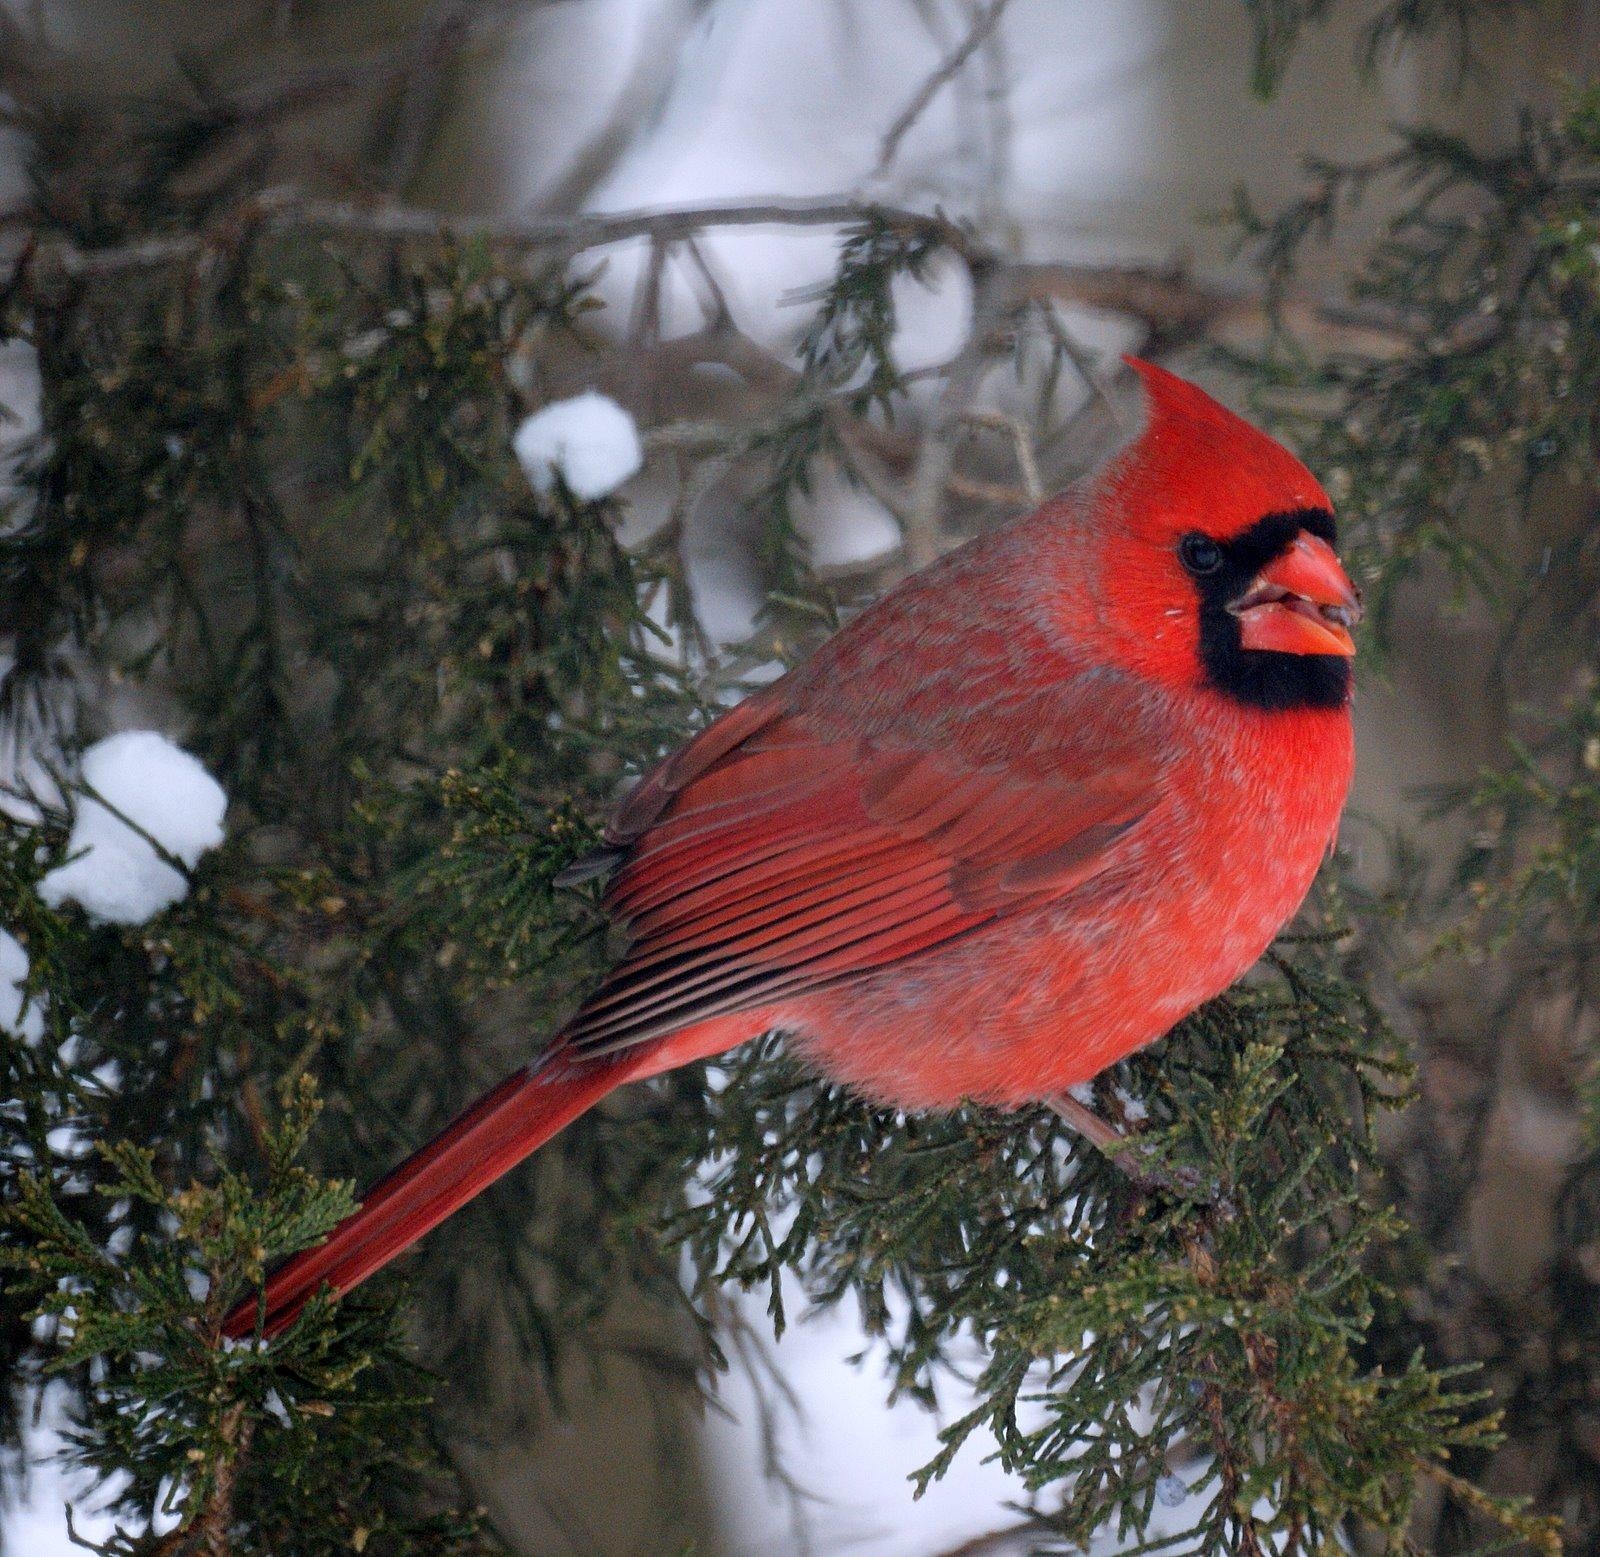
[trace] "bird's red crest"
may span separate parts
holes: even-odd
[[[1291,452],[1192,384],[1153,364],[1126,358],[1144,385],[1147,417],[1143,431],[1110,464],[1091,489],[1090,510],[1095,538],[1097,615],[1105,634],[1104,651],[1118,663],[1170,686],[1190,685],[1205,675],[1196,582],[1183,559],[1184,547],[1198,537],[1225,548],[1234,542],[1248,549],[1266,526],[1289,525],[1281,539],[1286,545],[1301,515],[1314,524],[1319,516],[1327,541],[1332,539],[1331,503],[1317,480]]]
[[[1330,499],[1310,471],[1284,447],[1189,382],[1153,364],[1129,356],[1123,360],[1139,375],[1145,390],[1147,420],[1144,430],[1108,471],[1107,484],[1115,490],[1120,510],[1135,523],[1172,534],[1197,526],[1220,538],[1243,532],[1267,514],[1305,509],[1331,509]]]

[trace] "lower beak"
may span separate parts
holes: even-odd
[[[1319,537],[1302,530],[1286,552],[1262,569],[1246,592],[1227,607],[1240,620],[1242,648],[1302,654],[1354,656],[1355,646],[1349,630],[1361,617],[1361,600],[1330,545]]]

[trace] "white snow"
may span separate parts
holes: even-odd
[[[608,397],[591,390],[570,399],[550,403],[524,420],[514,435],[513,449],[533,488],[542,493],[552,490],[558,474],[575,497],[589,502],[609,495],[642,468],[643,452],[636,425],[627,411]]]
[[[0,930],[0,1029],[33,1043],[43,1036],[44,1024],[42,1012],[36,1002],[25,997],[23,988],[30,966],[28,955],[20,943],[8,931]]]
[[[811,563],[820,570],[847,568],[883,559],[899,545],[902,539],[899,525],[887,508],[862,486],[853,483],[831,462],[819,461],[813,466],[809,490],[796,496],[793,509],[796,528],[809,544]]]
[[[1119,1084],[1113,1083],[1113,1090],[1126,1120],[1136,1125],[1145,1122],[1149,1116],[1147,1107],[1141,1099],[1135,1097]]]
[[[907,1477],[939,1453],[938,1429],[974,1404],[968,1392],[947,1379],[937,1417],[909,1399],[888,1405],[882,1344],[866,1336],[856,1313],[843,1308],[812,1314],[770,1345],[770,1359],[799,1403],[800,1418],[777,1402],[774,1427],[780,1460],[808,1494],[798,1511],[780,1486],[766,1479],[758,1391],[747,1366],[737,1366],[718,1383],[719,1411],[707,1413],[703,1432],[713,1481],[722,1494],[718,1507],[720,1546],[733,1557],[770,1553],[846,1553],[862,1557],[926,1557],[1018,1522],[1008,1504],[1026,1501],[1026,1489],[989,1458],[998,1446],[986,1429],[975,1434],[947,1473],[918,1500]],[[735,1296],[754,1334],[771,1338],[764,1291]],[[801,1284],[785,1273],[783,1298],[792,1318],[806,1311]]]
[[[80,771],[88,793],[81,796],[68,842],[69,862],[48,873],[39,884],[39,896],[53,909],[73,900],[97,920],[121,924],[141,924],[187,895],[187,878],[158,854],[150,838],[189,868],[222,841],[226,794],[198,760],[155,731],[126,731],[98,742],[84,752]],[[146,838],[107,808],[113,808],[150,836]]]
[[[111,1541],[117,1532],[117,1522],[106,1507],[128,1481],[122,1472],[102,1483],[87,1471],[72,1468],[64,1462],[65,1432],[72,1426],[65,1387],[53,1384],[45,1388],[39,1418],[25,1417],[22,1450],[17,1462],[27,1471],[26,1480],[6,1507],[3,1523],[4,1550],[28,1557],[81,1557],[84,1546],[73,1543],[67,1535],[64,1506],[70,1503],[79,1539],[102,1543]],[[148,1533],[161,1536],[177,1526],[179,1515],[159,1511]]]
[[[42,427],[42,382],[36,349],[29,343],[19,339],[0,340],[0,535],[8,534],[28,518],[29,498],[16,478],[16,463],[38,437]]]

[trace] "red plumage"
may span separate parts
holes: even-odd
[[[1333,554],[1328,498],[1296,458],[1192,386],[1159,369],[1133,362],[1147,388],[1147,428],[1100,476],[904,582],[847,626],[806,664],[736,707],[648,775],[621,805],[605,836],[618,864],[605,901],[632,936],[629,951],[542,1058],[498,1088],[376,1188],[325,1244],[291,1259],[267,1283],[266,1331],[281,1329],[323,1282],[348,1291],[619,1084],[697,1060],[779,1027],[824,1074],[907,1109],[949,1106],[967,1097],[1010,1106],[1055,1095],[1150,1041],[1246,971],[1301,902],[1333,838],[1353,768],[1346,627],[1358,610]],[[247,1302],[229,1316],[228,1334],[249,1334],[259,1308]]]

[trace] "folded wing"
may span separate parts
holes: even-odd
[[[1156,805],[1159,767],[1136,719],[1119,724],[1104,706],[1082,713],[1093,728],[1037,738],[1026,755],[1001,757],[963,752],[960,741],[914,744],[891,732],[851,735],[759,693],[646,778],[622,806],[606,838],[623,862],[608,891],[607,904],[632,936],[627,954],[569,1027],[566,1038],[582,1052],[610,1052],[712,1017],[763,1006],[926,950],[1004,915],[1068,894],[1115,863],[1117,842]]]

